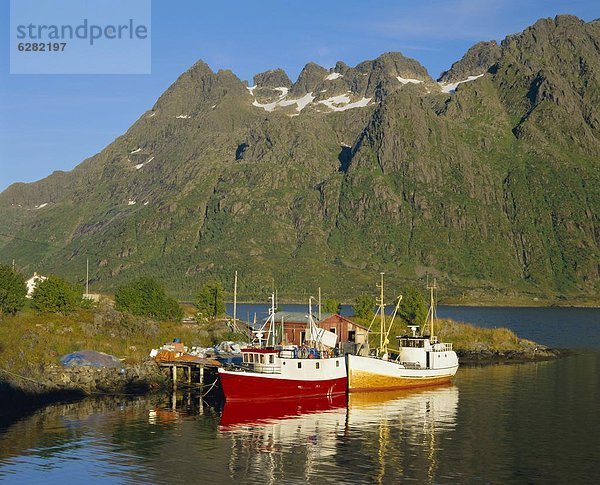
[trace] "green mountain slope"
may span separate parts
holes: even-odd
[[[228,286],[234,270],[240,271],[242,297],[263,297],[275,281],[281,295],[300,300],[320,285],[327,294],[343,298],[371,288],[375,272],[386,271],[393,285],[424,278],[427,273],[439,276],[447,294],[492,295],[501,299],[520,295],[552,299],[597,298],[600,274],[600,23],[564,16],[543,20],[500,43],[480,43],[435,82],[417,61],[392,52],[352,68],[340,62],[330,71],[310,62],[294,84],[280,68],[257,75],[251,88],[229,71],[214,72],[201,61],[184,73],[124,135],[69,173],[56,173],[34,184],[14,184],[0,195],[0,234],[0,259],[14,259],[25,271],[54,272],[82,281],[87,256],[93,269],[93,288],[108,290],[143,273],[157,276],[178,296],[189,297],[206,278],[220,278]]]

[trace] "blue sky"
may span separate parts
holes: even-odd
[[[352,66],[387,51],[399,51],[420,61],[434,78],[462,56],[471,45],[480,40],[503,39],[506,35],[520,31],[540,18],[569,12],[588,21],[600,17],[600,3],[596,0],[474,0],[358,1],[346,0],[293,2],[284,0],[226,1],[152,0],[152,74],[146,75],[9,75],[9,0],[0,0],[0,30],[3,40],[0,55],[0,190],[17,181],[29,182],[43,178],[55,170],[70,170],[84,159],[95,154],[127,129],[179,75],[199,59],[203,59],[214,69],[230,69],[242,79],[252,80],[253,74],[281,66],[294,81],[306,62],[313,61],[330,68],[339,59]]]

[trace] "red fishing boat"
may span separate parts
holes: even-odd
[[[286,335],[281,328],[277,328],[274,318],[275,312],[273,295],[269,317],[261,329],[256,332],[255,345],[241,350],[243,359],[241,366],[218,370],[222,388],[226,401],[243,400],[257,400],[288,399],[302,397],[332,396],[346,393],[347,377],[345,359],[334,351],[337,339],[336,334],[317,327],[312,316],[312,302],[309,298],[309,307],[306,340],[303,346],[285,346],[276,341],[278,336]]]

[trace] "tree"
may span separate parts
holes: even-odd
[[[341,310],[341,304],[338,300],[332,299],[325,299],[322,305],[322,310],[323,312],[330,313],[339,314]]]
[[[79,304],[82,298],[82,290],[76,286],[61,278],[51,274],[47,279],[37,282],[32,298],[32,302],[33,306],[37,311],[45,313],[56,313],[66,315],[72,312]]]
[[[413,287],[407,287],[402,294],[403,296],[398,311],[398,315],[410,325],[418,325],[422,327],[427,316],[427,305],[422,293]]]
[[[223,288],[220,282],[206,282],[200,289],[196,301],[196,305],[199,315],[206,318],[213,318],[225,314],[225,306],[223,294],[224,292]]]
[[[115,306],[118,311],[123,311],[128,312],[134,315],[151,317],[161,320],[181,320],[183,317],[183,311],[176,300],[167,295],[162,285],[152,278],[148,277],[141,277],[134,281],[130,284],[119,287],[115,294]]]
[[[0,315],[5,314],[15,315],[18,311],[22,309],[26,300],[27,289],[24,278],[21,274],[15,271],[9,266],[0,264]]]
[[[357,317],[365,319],[369,319],[372,318],[374,308],[376,304],[376,301],[374,297],[368,294],[361,294],[355,299],[355,303],[353,306],[354,312]]]

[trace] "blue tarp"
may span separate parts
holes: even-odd
[[[71,353],[64,356],[60,359],[61,364],[68,367],[89,366],[99,368],[105,367],[114,368],[119,368],[123,366],[120,360],[114,356],[100,352],[89,350],[84,350]]]

